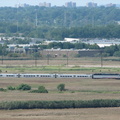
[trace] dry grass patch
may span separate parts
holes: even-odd
[[[4,88],[5,90],[8,86],[12,86],[14,87],[19,85],[23,83],[26,84],[30,85],[32,88],[33,89],[37,89],[39,85],[40,86],[45,86],[45,88],[50,92],[47,94],[34,93],[30,93],[27,91],[18,91],[16,90],[14,91],[0,92],[0,101],[18,101],[23,100],[21,101],[34,100],[74,100],[84,100],[103,99],[120,99],[120,82],[119,80],[109,79],[81,79],[75,78],[77,79],[69,78],[63,78],[65,79],[57,78],[59,79],[51,78],[1,78],[0,81],[0,88]],[[57,85],[62,84],[60,83],[64,83],[67,90],[67,91],[60,93],[59,93],[57,89]]]
[[[89,65],[101,66],[101,58],[99,57],[83,57],[77,58],[69,57],[67,62],[67,58],[59,59],[53,58],[49,60],[49,65],[66,65],[68,62],[68,65],[82,65],[80,66]],[[12,66],[17,65],[30,65],[35,66],[35,60],[4,60],[3,63],[5,65],[14,65]],[[113,60],[105,61],[103,59],[103,66],[117,66],[115,67],[119,66],[119,61],[111,61]],[[46,59],[42,59],[44,60],[37,60],[37,64],[38,66],[41,65],[48,65],[48,60]],[[109,59],[109,58],[103,58],[105,59]],[[110,60],[111,59],[113,58],[110,58]]]
[[[120,108],[91,108],[87,109],[86,108],[82,109],[66,109],[58,110],[60,109],[56,110],[45,110],[43,109],[37,110],[38,109],[34,110],[19,110],[3,111],[5,110],[1,111],[0,109],[0,120],[34,120],[32,119],[37,120],[119,120],[120,116],[119,112],[120,110]]]

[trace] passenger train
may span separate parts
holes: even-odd
[[[93,76],[90,74],[0,74],[0,77],[10,77],[23,78],[90,78]]]
[[[11,78],[9,77],[13,78],[11,77],[20,78],[84,78],[99,79],[120,79],[120,74],[116,74],[106,73],[97,73],[93,74],[0,74],[0,79],[2,77],[6,77]]]

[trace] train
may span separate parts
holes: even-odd
[[[92,77],[91,74],[0,74],[0,77],[10,77],[23,78],[91,78]]]
[[[110,73],[96,73],[92,75],[92,78],[95,79],[120,79],[120,74]]]
[[[110,73],[102,73],[88,74],[2,74],[1,72],[0,77],[0,78],[4,77],[9,78],[83,78],[98,79],[120,79],[120,74],[118,74],[112,73],[114,74]]]

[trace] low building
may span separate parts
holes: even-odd
[[[120,39],[109,39],[111,40],[105,39],[96,39],[92,40],[86,40],[88,41],[84,40],[81,42],[92,45],[96,44],[100,47],[104,47],[114,45],[120,45]]]
[[[80,39],[78,38],[64,38],[64,42],[76,43],[80,42]]]

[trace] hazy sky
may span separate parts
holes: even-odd
[[[70,2],[70,1],[78,3],[77,4],[77,6],[85,6],[87,2],[94,2],[99,4],[97,5],[102,5],[110,3],[119,4],[120,4],[120,0],[0,0],[0,6],[16,6],[14,5],[20,3],[21,4],[26,3],[32,5],[38,5],[38,3],[43,2],[51,3],[53,7],[55,5],[60,6],[65,5],[65,2]]]

